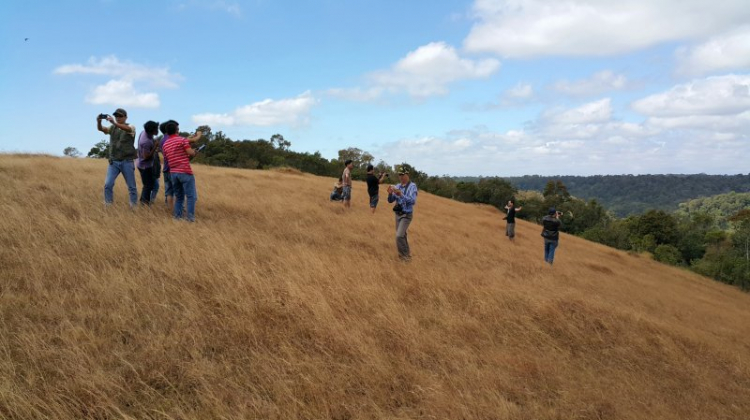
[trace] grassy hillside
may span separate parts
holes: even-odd
[[[195,167],[199,198],[196,225],[171,220],[162,208],[129,211],[123,179],[116,184],[115,206],[106,210],[101,203],[106,161],[0,155],[0,418],[106,419],[222,419],[741,419],[750,414],[750,295],[687,272],[562,234],[555,267],[544,265],[539,227],[519,220],[515,245],[503,236],[504,223],[496,210],[421,194],[409,236],[414,258],[410,265],[397,262],[391,212],[385,203],[373,217],[366,205],[366,185],[356,182],[351,212],[327,200],[333,179],[290,173]]]

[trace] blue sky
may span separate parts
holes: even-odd
[[[185,130],[206,124],[236,140],[266,138],[278,132],[292,142],[292,149],[335,157],[339,148],[358,147],[391,164],[407,162],[430,174],[473,175],[672,173],[747,173],[746,154],[750,124],[750,9],[745,0],[592,0],[356,1],[184,0],[144,1],[90,0],[68,1],[11,0],[0,2],[0,122],[6,131],[0,139],[0,151],[60,154],[69,145],[85,153],[103,137],[95,128],[95,115],[122,107],[139,130],[147,120],[177,119]]]

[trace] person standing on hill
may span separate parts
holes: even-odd
[[[195,180],[190,163],[190,158],[195,156],[197,153],[191,146],[189,140],[179,135],[179,124],[174,121],[169,121],[166,127],[166,133],[167,137],[162,149],[165,157],[165,161],[169,161],[171,181],[175,196],[175,201],[173,211],[173,215],[175,219],[183,219],[183,203],[187,197],[187,213],[186,218],[188,222],[195,222],[195,207],[197,200],[197,194]],[[196,134],[196,141],[202,134],[199,130]]]
[[[561,213],[554,208],[550,208],[547,216],[542,219],[543,228],[541,236],[544,238],[544,249],[545,261],[551,265],[553,264],[555,251],[558,245],[559,235],[559,229],[561,228],[562,224],[560,220]]]
[[[343,191],[343,200],[345,208],[350,208],[351,192],[352,183],[351,174],[351,169],[353,168],[353,164],[351,159],[345,160],[345,168],[342,175]]]
[[[507,223],[506,226],[506,236],[513,242],[515,235],[515,216],[517,211],[521,211],[522,207],[515,208],[513,200],[509,200],[507,205],[505,207],[507,214],[505,218]]]
[[[142,184],[142,190],[140,199],[141,205],[151,205],[155,181],[157,179],[153,171],[154,162],[154,158],[158,159],[158,144],[155,140],[154,136],[158,133],[158,123],[153,121],[148,121],[144,126],[144,130],[141,134],[138,141],[138,155],[137,166],[141,176]]]
[[[127,112],[120,107],[111,115],[98,115],[97,120],[97,129],[105,134],[109,134],[110,138],[108,152],[109,164],[104,189],[105,206],[113,204],[113,188],[117,177],[122,173],[128,188],[131,208],[135,208],[137,201],[137,192],[134,160],[138,157],[134,146],[135,136],[135,127],[127,123]],[[107,127],[102,126],[102,121],[105,117],[111,125]]]
[[[404,166],[398,169],[400,184],[388,187],[388,203],[398,203],[394,206],[396,233],[396,244],[400,259],[405,262],[409,262],[411,259],[410,249],[408,241],[407,232],[413,218],[413,209],[416,204],[418,190],[417,185],[410,181],[408,170]]]
[[[387,175],[387,173],[381,173],[377,178],[374,174],[374,168],[372,164],[368,164],[367,169],[367,176],[366,180],[368,189],[369,200],[369,204],[371,209],[372,214],[374,214],[379,201],[379,185]]]

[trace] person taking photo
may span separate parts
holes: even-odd
[[[134,160],[138,157],[134,146],[135,136],[135,127],[127,123],[127,112],[119,107],[112,115],[100,114],[97,118],[97,130],[110,136],[108,151],[109,164],[104,187],[104,200],[107,207],[113,203],[113,188],[117,177],[122,174],[128,187],[130,204],[131,208],[135,208],[137,201],[137,192]],[[106,127],[101,124],[104,119],[112,125]]]

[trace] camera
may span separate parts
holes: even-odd
[[[101,120],[106,119],[110,116],[107,114],[99,114],[99,116],[97,118]]]

